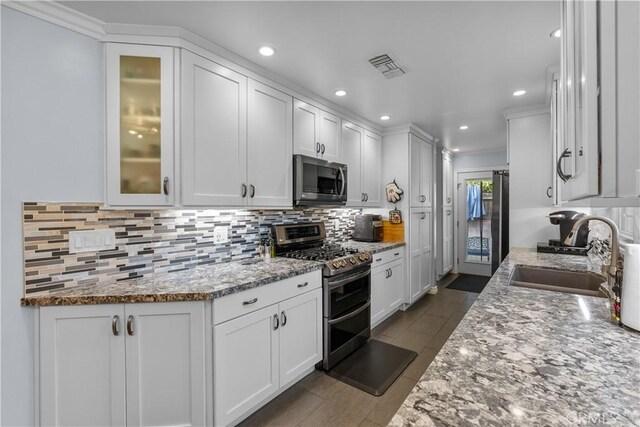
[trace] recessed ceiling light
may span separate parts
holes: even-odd
[[[263,46],[259,48],[259,53],[264,56],[270,56],[274,55],[276,51],[275,48],[268,46]]]
[[[334,93],[336,96],[341,97],[346,95],[348,93],[344,90],[336,90]]]
[[[521,96],[525,94],[526,94],[526,90],[517,90],[513,92],[513,96]]]
[[[454,152],[458,152],[461,150],[458,148],[453,148],[452,151]]]
[[[383,115],[380,117],[380,121],[381,120],[385,121],[390,119],[390,116],[388,115]]]
[[[461,130],[466,130],[470,127],[467,125],[462,125],[458,128]]]
[[[135,135],[137,134],[137,131],[133,130],[129,130],[128,132],[130,133],[128,134]]]
[[[142,134],[138,134],[137,137],[137,138],[142,139],[143,137],[143,135]]]
[[[550,33],[550,37],[555,38],[560,38],[561,36],[561,30],[562,29],[558,28],[556,29]]]

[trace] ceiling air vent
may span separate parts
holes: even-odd
[[[369,62],[373,65],[375,69],[381,73],[388,79],[389,79],[403,75],[405,72],[401,67],[397,65],[391,57],[387,54],[383,54],[370,59],[369,58]]]

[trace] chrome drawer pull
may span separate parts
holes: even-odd
[[[399,256],[400,254],[401,253],[398,252],[394,253],[394,256]]]
[[[119,336],[119,317],[118,315],[114,315],[112,321],[112,332],[114,336]]]
[[[248,301],[244,301],[243,304],[244,305],[250,305],[256,303],[258,300],[258,298],[254,298],[254,299]]]
[[[280,322],[278,315],[279,314],[274,314],[273,319],[274,321],[273,330],[277,330],[279,328]]]
[[[128,335],[132,336],[134,335],[133,322],[134,318],[131,314],[129,317],[128,315],[127,326],[127,331]]]
[[[303,282],[305,283],[299,284],[296,286],[299,288],[303,288],[307,286],[308,286],[308,282]]]

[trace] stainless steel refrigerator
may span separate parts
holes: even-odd
[[[492,242],[491,259],[491,274],[493,275],[507,255],[509,251],[509,170],[501,170],[499,171],[493,171],[493,197],[491,223]]]

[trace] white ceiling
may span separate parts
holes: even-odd
[[[80,1],[64,1],[65,5],[109,23],[145,24],[178,26],[195,33],[258,64],[367,119],[388,126],[412,122],[440,139],[446,148],[459,148],[464,152],[506,148],[506,125],[502,109],[545,103],[546,67],[558,65],[560,56],[560,41],[548,36],[559,25],[560,11],[559,1],[531,1],[491,2],[479,1],[347,2],[335,1],[313,2],[252,2]],[[388,51],[409,71],[402,77],[388,80],[374,70],[367,59]],[[266,59],[257,53],[257,48],[265,43],[278,49],[275,56]],[[338,88],[348,90],[347,96],[339,99],[332,94]],[[515,89],[526,89],[527,95],[516,98],[511,94]],[[379,116],[386,113],[393,117],[387,122],[380,122]],[[470,125],[467,131],[459,131],[460,124]]]

